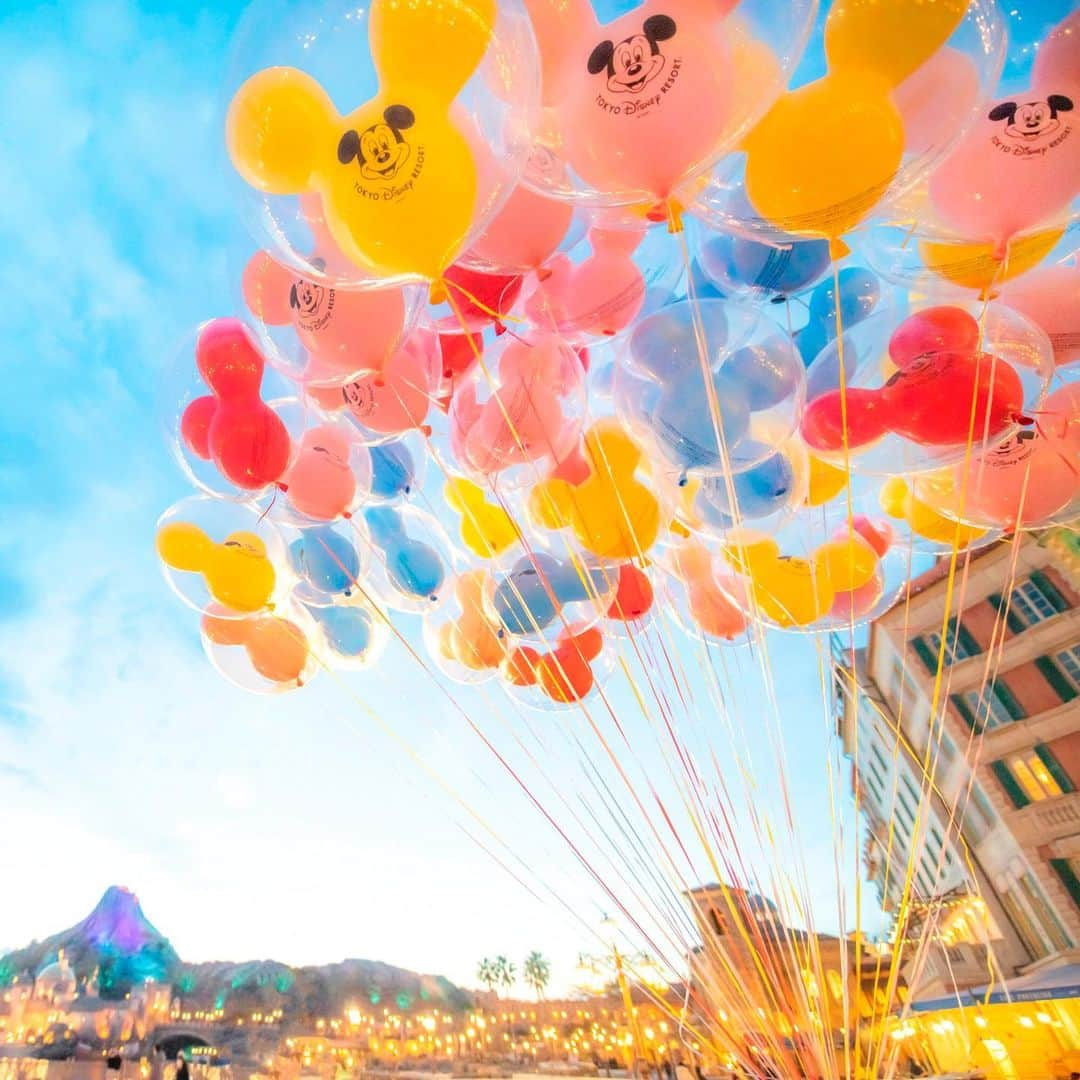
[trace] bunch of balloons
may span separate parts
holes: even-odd
[[[1080,198],[1080,19],[1074,12],[1044,29],[1034,65],[1014,70],[1004,18],[991,0],[830,0],[820,42],[811,40],[813,0],[650,0],[616,13],[582,0],[437,0],[417,6],[256,0],[237,37],[224,137],[254,241],[237,259],[239,315],[206,322],[176,359],[168,425],[172,452],[198,491],[161,516],[155,543],[168,582],[197,614],[207,656],[235,684],[260,693],[297,689],[320,672],[371,668],[392,637],[415,641],[441,676],[459,683],[493,682],[523,706],[566,709],[600,693],[624,643],[670,622],[704,642],[737,646],[767,628],[803,634],[854,626],[887,610],[910,577],[913,552],[942,554],[1075,519],[1080,510],[1080,274],[1071,244]]]

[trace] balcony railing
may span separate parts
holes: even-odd
[[[1035,802],[1015,812],[1013,831],[1018,840],[1029,843],[1045,843],[1080,832],[1080,791]]]

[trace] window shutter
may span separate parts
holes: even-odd
[[[990,691],[1004,707],[1013,721],[1025,719],[1027,715],[1023,707],[1004,682],[995,681]]]
[[[954,694],[950,696],[950,701],[956,711],[964,720],[971,729],[977,733],[981,733],[981,726],[977,725],[975,716],[960,694]]]
[[[1033,748],[1035,753],[1054,779],[1063,793],[1069,793],[1075,791],[1075,786],[1068,774],[1057,760],[1052,751],[1046,746],[1042,744],[1036,744]]]
[[[1010,604],[1005,616],[1006,625],[1009,631],[1015,634],[1023,632],[1026,628],[1024,621],[1016,612],[1014,606]],[[1005,610],[1007,600],[999,593],[994,593],[987,596],[987,601],[995,607],[999,614]]]
[[[1050,860],[1051,866],[1060,878],[1075,905],[1080,909],[1080,882],[1067,859],[1055,858]]]
[[[1056,664],[1050,657],[1040,656],[1034,662],[1036,667],[1057,694],[1062,702],[1068,702],[1077,697],[1077,692],[1067,678],[1061,673]]]
[[[978,642],[972,634],[967,630],[962,621],[957,623],[957,636],[960,648],[964,652],[969,656],[974,656],[980,654],[982,650]]]
[[[1013,776],[1006,763],[1002,761],[994,761],[989,764],[1002,787],[1015,807],[1022,808],[1030,804],[1030,800]]]
[[[930,648],[922,637],[915,637],[911,643],[912,647],[930,674],[936,674],[937,668],[937,655]]]
[[[1041,590],[1057,613],[1069,610],[1070,606],[1065,598],[1051,581],[1047,575],[1040,571],[1033,571],[1030,576],[1030,580]]]

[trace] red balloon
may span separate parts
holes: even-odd
[[[192,401],[185,409],[180,421],[180,433],[183,440],[193,454],[204,460],[210,460],[211,456],[209,445],[209,426],[217,407],[216,399],[212,396],[203,396]]]
[[[841,391],[837,389],[828,392],[807,403],[801,422],[801,433],[809,448],[826,451],[838,451],[844,448],[844,427],[845,411],[842,407]],[[880,402],[880,390],[846,389],[847,446],[852,449],[864,446],[883,436],[888,429]]]
[[[216,319],[204,327],[196,343],[196,362],[201,375],[213,393],[212,405],[200,405],[190,422],[198,439],[198,421],[206,419],[206,450],[221,473],[236,486],[249,490],[257,490],[279,480],[289,463],[291,448],[288,432],[280,418],[260,397],[264,360],[241,322],[235,319]]]
[[[891,377],[880,392],[883,411],[890,430],[921,445],[953,445],[966,443],[970,435],[974,442],[981,443],[985,432],[990,438],[998,435],[1019,418],[1023,407],[1023,389],[1019,376],[1009,363],[988,353],[975,353],[950,350],[923,356],[913,360]]]
[[[912,361],[927,354],[945,351],[955,351],[973,353],[978,349],[980,333],[978,322],[970,313],[959,307],[944,305],[919,311],[905,319],[897,328],[890,339],[888,348],[890,357],[899,368],[904,368]]]
[[[442,378],[447,379],[454,379],[462,376],[470,370],[483,351],[483,339],[481,334],[449,333],[440,333],[438,337],[442,364]]]
[[[470,325],[478,323],[498,321],[512,309],[520,294],[523,282],[523,275],[487,274],[454,264],[444,274],[443,282],[458,315]]]
[[[616,594],[607,612],[607,617],[622,621],[629,621],[640,618],[650,610],[654,597],[653,587],[646,574],[631,563],[625,563],[620,566]]]

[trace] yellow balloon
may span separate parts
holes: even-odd
[[[775,540],[765,538],[723,548],[723,557],[748,579],[748,591],[761,615],[782,627],[803,626],[814,622],[828,612],[835,599],[835,588],[827,576],[808,560],[800,557],[782,557]]]
[[[847,70],[830,74],[780,98],[746,139],[746,192],[757,213],[782,230],[795,234],[837,238],[859,222],[879,201],[900,167],[904,143],[903,122],[890,96],[887,83],[870,71]]]
[[[206,561],[212,542],[202,530],[193,524],[181,522],[172,522],[161,527],[156,534],[156,548],[159,556],[165,564],[180,571],[193,572],[200,570]]]
[[[267,556],[265,545],[257,535],[244,531],[239,531],[229,535],[223,543],[216,543],[194,524],[180,522],[171,522],[158,530],[156,541],[157,551],[163,562],[175,570],[201,573],[212,598],[233,612],[247,614],[268,608],[277,577],[273,565]]]
[[[255,188],[274,195],[318,193],[329,232],[345,256],[357,265],[383,277],[405,274],[436,280],[459,253],[473,221],[477,192],[477,170],[472,148],[449,114],[454,99],[480,62],[490,41],[495,15],[493,0],[372,0],[369,31],[373,59],[379,79],[379,94],[347,115],[340,115],[322,87],[308,74],[290,67],[267,68],[248,79],[234,96],[226,120],[228,154],[242,177]]]
[[[984,292],[1024,273],[1040,263],[1055,246],[1063,235],[1063,229],[1051,229],[1012,239],[1004,256],[998,258],[994,253],[995,245],[990,243],[957,243],[922,241],[919,245],[920,258],[932,272],[958,285]]]
[[[868,583],[874,576],[878,567],[878,556],[862,538],[854,537],[828,541],[815,551],[813,561],[816,572],[827,579],[836,592],[853,591]]]
[[[905,521],[915,535],[934,542],[951,545],[955,542],[958,548],[963,548],[986,535],[986,530],[959,523],[943,515],[928,502],[918,496],[901,477],[892,477],[885,482],[879,494],[879,502],[885,513],[896,519]],[[951,480],[947,469],[938,475],[937,483],[949,485]]]
[[[482,490],[478,485],[464,478],[453,478],[447,482],[444,493],[448,505],[462,514],[460,530],[463,543],[472,551],[483,558],[491,558],[510,548],[518,540],[518,533],[509,515],[500,507],[487,503]]]
[[[835,0],[824,28],[824,44],[830,71],[858,68],[872,70],[885,78],[892,87],[897,86],[942,47],[960,23],[969,5],[969,0]]]
[[[809,477],[806,501],[809,506],[819,506],[830,501],[844,489],[848,480],[848,472],[844,468],[833,465],[811,454],[808,458],[809,462]]]

